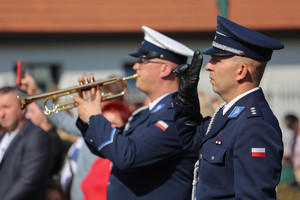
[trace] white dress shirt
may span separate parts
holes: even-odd
[[[10,144],[17,134],[18,134],[19,130],[15,130],[17,131],[14,131],[10,133],[6,132],[4,136],[0,142],[0,164],[1,162],[3,157],[6,151]]]

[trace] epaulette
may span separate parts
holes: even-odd
[[[262,117],[262,113],[260,109],[256,104],[257,103],[252,103],[254,104],[250,104],[246,106],[246,112],[247,118],[260,117]]]

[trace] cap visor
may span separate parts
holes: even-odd
[[[135,57],[140,57],[144,55],[140,52],[138,51],[134,52],[133,52],[129,54],[130,56]]]
[[[209,48],[201,53],[207,55],[220,56],[227,56],[236,55],[230,52],[226,51],[225,51],[212,47]]]

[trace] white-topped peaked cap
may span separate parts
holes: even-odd
[[[187,58],[193,56],[194,51],[181,43],[154,30],[146,26],[142,26],[142,29],[144,33],[144,40],[141,45],[138,51],[132,53],[129,55],[136,57],[141,57],[143,56],[149,58],[159,58],[171,61],[178,64],[182,64],[187,62]]]
[[[160,47],[167,50],[172,51],[178,54],[187,56],[188,57],[192,57],[194,52],[194,51],[189,48],[181,43],[154,30],[146,26],[142,26],[142,30],[144,31],[145,35],[144,39],[151,43]]]

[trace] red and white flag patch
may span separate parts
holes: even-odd
[[[161,120],[159,121],[155,124],[155,125],[164,131],[168,128],[169,125],[163,121]]]
[[[251,151],[252,157],[265,157],[266,156],[266,152],[265,148],[251,148]]]

